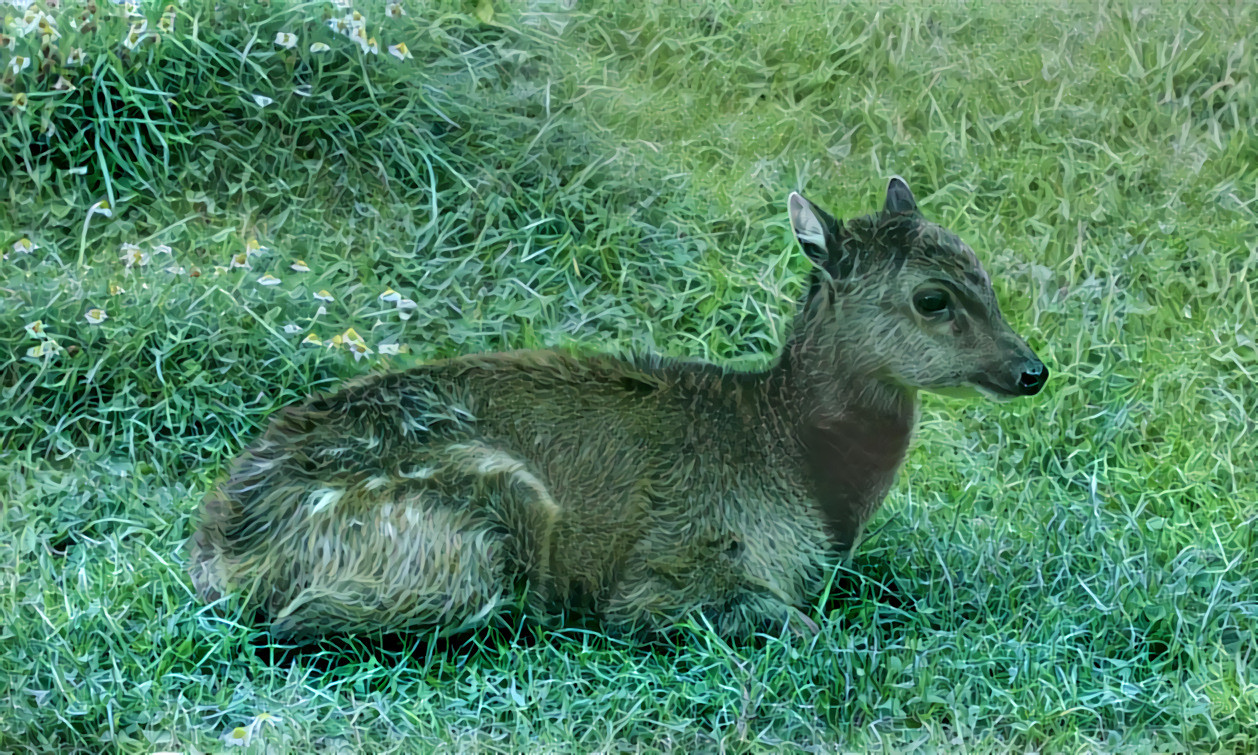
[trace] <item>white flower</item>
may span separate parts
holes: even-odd
[[[331,302],[335,301],[333,295],[325,289],[314,294],[314,299],[321,301]]]
[[[29,57],[17,55],[10,60],[9,67],[14,75],[19,73],[32,65]]]
[[[248,263],[248,255],[244,251],[233,256],[229,265],[229,269],[241,268],[250,269],[250,265]]]
[[[32,337],[42,339],[47,338],[47,334],[41,319],[33,321],[24,326],[25,331]]]
[[[97,308],[92,308],[87,311],[85,315],[86,320],[91,324],[99,324],[109,318],[105,310]]]
[[[128,269],[134,266],[141,266],[149,264],[150,259],[149,254],[142,252],[139,246],[129,243],[122,243],[120,258]]]
[[[28,357],[38,359],[48,355],[53,355],[57,353],[58,349],[57,344],[53,341],[45,341],[26,349],[25,354]]]
[[[333,337],[334,346],[343,344],[354,356],[356,362],[373,352],[362,338],[353,328],[348,328],[343,335]]]
[[[134,49],[145,36],[147,28],[147,19],[141,18],[140,20],[132,24],[128,33],[124,40],[124,45],[129,49]]]
[[[406,14],[401,4],[396,2],[391,2],[386,7],[386,15],[392,18],[398,18]]]
[[[287,323],[283,328],[284,332],[291,335],[302,332],[303,328],[300,326],[293,323]]]
[[[400,60],[404,60],[409,58],[413,58],[412,54],[405,43],[399,43],[388,47],[389,52]]]
[[[275,40],[275,44],[290,49],[296,46],[298,40],[296,35],[288,32],[280,32],[276,34]]]
[[[282,722],[282,719],[267,712],[263,712],[254,717],[247,728],[254,734],[264,725],[275,726]]]
[[[353,355],[356,362],[372,353],[372,351],[365,343],[359,342],[346,342],[346,347]]]
[[[176,9],[174,4],[167,5],[163,14],[159,20],[158,29],[165,33],[173,33],[176,21]]]
[[[222,738],[225,744],[229,746],[244,747],[248,745],[251,739],[251,732],[245,727],[235,727],[224,734]]]
[[[262,254],[270,249],[263,246],[255,239],[249,239],[246,244],[245,253],[250,256]]]
[[[13,250],[20,253],[29,254],[40,247],[32,242],[29,238],[21,238],[12,245]]]
[[[311,270],[304,260],[298,259],[293,262],[290,266],[291,269],[297,272],[310,272]]]
[[[309,49],[310,53],[317,54],[329,51],[331,48],[328,44],[321,42],[311,43]]]
[[[301,341],[301,345],[306,346],[323,346],[323,342],[315,333],[311,332]]]
[[[402,298],[399,293],[388,287],[378,298],[383,301],[388,302],[397,302]]]
[[[258,280],[258,284],[265,286],[272,286],[279,285],[283,282],[278,278],[268,273],[261,276]]]

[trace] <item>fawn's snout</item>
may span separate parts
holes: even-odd
[[[971,381],[985,392],[996,398],[1005,398],[1023,396],[1032,396],[1040,392],[1046,383],[1049,375],[1049,369],[1036,355],[1031,354],[1024,356],[1020,355],[995,368],[984,369]],[[1024,347],[1019,351],[1030,351]]]

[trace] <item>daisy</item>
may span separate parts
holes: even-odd
[[[143,252],[138,245],[127,243],[122,243],[120,258],[128,270],[134,266],[140,266],[147,265],[150,260],[149,254]]]
[[[37,359],[56,352],[55,348],[49,346],[49,342],[42,342],[32,347],[27,348],[24,354],[28,357]]]
[[[175,5],[171,4],[166,6],[164,12],[159,21],[159,30],[165,33],[173,33],[176,20],[176,10]]]
[[[240,747],[246,747],[249,743],[251,739],[251,732],[245,727],[235,727],[224,734],[222,738],[224,742],[227,746]]]
[[[104,309],[96,308],[92,308],[87,311],[84,318],[91,324],[99,324],[108,319],[108,315]]]

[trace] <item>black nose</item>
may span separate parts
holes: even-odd
[[[1028,396],[1037,394],[1047,381],[1049,370],[1041,361],[1035,360],[1025,367],[1018,381],[1018,388],[1022,394]]]

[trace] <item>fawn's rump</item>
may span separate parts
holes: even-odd
[[[275,636],[289,638],[334,633],[430,627],[449,633],[483,623],[515,595],[525,579],[544,592],[554,505],[537,478],[500,451],[468,444],[446,449],[442,464],[402,478],[371,478],[349,486],[283,484],[278,480],[233,480],[205,498],[201,526],[192,538],[190,572],[199,597],[211,602],[237,590],[268,621]]]

